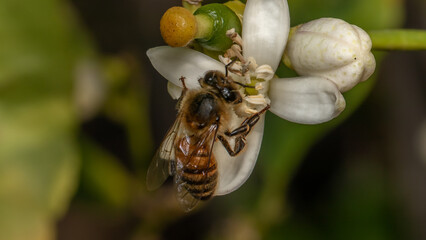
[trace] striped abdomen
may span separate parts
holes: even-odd
[[[177,143],[175,154],[178,165],[182,167],[178,171],[181,181],[186,184],[184,185],[186,189],[195,199],[204,200],[209,199],[214,193],[217,183],[217,168],[216,161],[213,154],[210,154],[210,147],[207,145],[203,145],[199,148],[190,144],[191,138],[185,137],[180,140]]]

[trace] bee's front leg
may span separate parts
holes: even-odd
[[[180,95],[184,95],[187,91],[188,89],[185,82],[186,77],[182,76],[178,79],[182,82],[182,88],[183,86],[182,94]]]
[[[185,96],[188,90],[187,85],[186,87],[185,80],[186,78],[183,76],[182,75],[179,79],[182,83],[182,91],[177,103],[177,105],[176,105],[179,110],[181,108],[181,104],[182,100]]]
[[[225,137],[221,135],[218,135],[217,139],[218,138],[229,154],[231,156],[235,156],[241,152],[244,149],[246,142],[245,138],[242,136],[238,136],[235,140],[235,142],[234,149],[232,149],[227,139],[225,139]]]
[[[239,127],[230,132],[228,131],[224,134],[230,137],[240,135],[244,137],[248,135],[248,134],[258,121],[260,119],[260,115],[270,108],[270,105],[268,105],[260,111],[256,113],[245,119]]]
[[[246,144],[246,140],[245,138],[249,133],[254,125],[257,123],[260,118],[260,115],[270,108],[270,105],[267,105],[265,108],[258,112],[245,119],[241,125],[237,128],[230,132],[228,131],[224,133],[228,137],[236,137],[235,140],[234,149],[232,149],[228,141],[224,136],[218,134],[218,138],[229,154],[231,156],[235,156],[243,150]]]

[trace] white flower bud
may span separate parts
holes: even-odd
[[[323,77],[335,82],[341,92],[348,91],[361,81],[368,79],[374,71],[376,63],[371,50],[372,43],[370,38],[366,32],[360,28],[356,26],[339,19],[329,18],[322,18],[298,26],[294,31],[287,45],[285,53],[286,62],[289,61],[294,70],[301,75]]]

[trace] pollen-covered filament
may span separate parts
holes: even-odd
[[[269,87],[269,82],[273,77],[274,75],[271,67],[267,65],[263,65],[258,68],[252,58],[244,64],[239,61],[235,61],[232,65],[229,66],[229,71],[233,73],[233,80],[238,82],[246,86],[240,90],[244,100],[244,111],[248,114],[253,114],[257,112],[262,108],[263,108],[271,103],[267,95],[267,91]],[[226,64],[233,62],[228,58],[223,58],[222,56],[221,60]]]
[[[262,65],[256,68],[255,72],[256,78],[261,79],[267,80],[267,81],[271,80],[274,76],[274,72],[271,66],[264,64],[266,65]]]
[[[227,66],[228,71],[234,74],[233,80],[247,86],[241,92],[245,101],[244,103],[245,109],[244,111],[249,114],[253,114],[259,111],[259,109],[264,107],[270,103],[267,93],[269,85],[269,81],[274,77],[274,71],[270,65],[265,64],[259,66],[253,57],[249,57],[245,58],[243,55],[243,40],[234,29],[229,29],[226,34],[232,40],[234,44],[227,50],[223,56],[219,56],[219,60]]]

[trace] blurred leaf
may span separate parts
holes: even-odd
[[[265,129],[265,136],[262,146],[262,150],[257,165],[262,171],[264,180],[257,211],[260,228],[265,231],[276,223],[283,220],[286,216],[285,195],[288,183],[299,164],[312,145],[331,130],[341,123],[358,108],[369,94],[375,83],[376,76],[374,74],[368,81],[361,83],[350,91],[344,94],[346,101],[346,109],[339,117],[327,123],[316,125],[301,125],[286,121],[272,114],[267,114]],[[396,27],[401,24],[402,8],[402,2],[391,0],[376,0],[346,1],[330,0],[318,2],[306,0],[296,1],[289,1],[292,25],[298,24],[322,17],[332,17],[341,18],[353,24],[357,24],[364,29]],[[277,74],[282,77],[293,77],[295,73],[281,66]],[[380,54],[375,54],[378,68],[381,58]]]
[[[82,178],[80,187],[83,192],[95,198],[97,203],[101,202],[106,204],[110,207],[116,208],[124,208],[129,204],[130,186],[132,180],[124,168],[119,163],[116,158],[98,146],[87,139],[82,139],[82,145],[83,159],[81,178]]]
[[[303,125],[289,122],[269,113],[266,117],[264,138],[260,155],[255,169],[247,183],[229,197],[229,204],[238,205],[240,210],[243,202],[245,210],[254,212],[258,228],[265,236],[269,233],[279,239],[287,235],[298,236],[293,239],[313,239],[318,236],[319,230],[314,226],[309,226],[303,221],[294,223],[285,221],[290,217],[293,222],[297,216],[291,216],[291,211],[286,204],[286,193],[289,182],[311,146],[356,111],[370,93],[375,84],[376,73],[365,82],[361,83],[350,91],[344,94],[346,101],[346,108],[340,116],[330,122],[317,125]],[[369,0],[353,1],[329,0],[322,1],[300,0],[296,1],[288,0],[292,26],[323,17],[330,17],[341,18],[366,30],[398,27],[403,23],[403,2],[398,0]],[[295,72],[281,65],[275,73],[281,77],[292,77],[297,76]],[[375,53],[377,68],[379,68],[383,54]]]
[[[79,163],[74,137],[76,126],[72,94],[73,69],[75,60],[84,50],[85,43],[80,32],[75,29],[67,8],[54,0],[37,1],[25,0],[21,1],[3,0],[0,4],[0,38],[2,42],[0,46],[0,239],[50,239],[54,237],[55,220],[63,214],[74,191],[79,167]]]
[[[323,17],[328,17],[339,18],[356,25],[366,30],[375,29],[392,28],[400,26],[404,18],[404,1],[400,0],[353,0],[349,1],[335,0],[316,1],[308,0],[289,0],[288,2],[290,10],[291,20],[291,25],[293,26]]]
[[[351,167],[357,169],[357,171],[352,171],[348,173],[336,184],[338,188],[338,193],[332,201],[327,215],[330,217],[330,222],[328,227],[333,239],[370,239],[378,240],[405,239],[401,235],[401,229],[398,229],[398,224],[394,221],[403,217],[398,215],[396,211],[393,210],[389,198],[389,193],[384,174],[381,168],[374,159],[357,159],[351,163]],[[348,235],[349,231],[353,234]]]
[[[265,129],[265,138],[262,147],[262,151],[259,160],[259,165],[264,173],[265,183],[261,196],[259,213],[263,216],[263,220],[274,222],[282,218],[285,211],[285,207],[281,206],[285,201],[285,190],[289,182],[300,162],[308,152],[310,147],[332,129],[339,125],[357,109],[368,95],[375,83],[375,74],[367,81],[360,84],[348,92],[344,94],[346,101],[346,108],[342,114],[337,118],[329,122],[317,125],[304,125],[293,123],[283,120],[272,114],[268,114]],[[381,57],[376,54],[376,60],[380,61]]]
[[[148,93],[145,85],[145,81],[141,82],[145,75],[143,71],[136,59],[128,54],[123,56],[111,57],[104,59],[104,64],[109,87],[110,93],[104,107],[104,110],[108,117],[122,124],[126,129],[129,141],[131,156],[134,161],[135,168],[144,172],[140,174],[145,174],[146,167],[149,161],[145,160],[150,158],[152,153],[152,141],[148,118],[149,113],[148,108]]]

